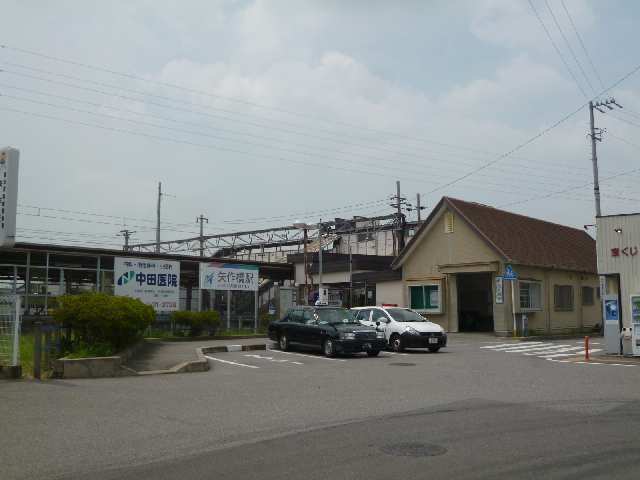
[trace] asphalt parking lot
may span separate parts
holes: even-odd
[[[507,341],[490,336],[453,334],[449,346],[438,353],[411,351],[404,354],[381,353],[379,357],[356,356],[328,359],[315,352],[271,350],[209,354],[212,370],[202,373],[87,380],[60,380],[45,382],[7,382],[0,384],[0,417],[4,426],[0,438],[0,461],[3,466],[3,479],[52,478],[130,479],[241,478],[390,478],[394,476],[476,478],[479,470],[492,478],[578,478],[632,478],[639,472],[631,458],[640,454],[636,433],[640,427],[640,368],[556,362],[530,354],[578,347],[577,340],[539,344]]]

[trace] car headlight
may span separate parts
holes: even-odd
[[[341,332],[339,336],[341,340],[351,340],[355,339],[355,333],[351,332]]]
[[[384,339],[385,337],[385,336],[384,332],[380,331],[377,331],[376,333],[376,337],[379,339]]]
[[[420,333],[415,329],[411,327],[407,327],[405,331],[405,332],[410,334],[413,335],[419,335]]]

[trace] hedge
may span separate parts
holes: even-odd
[[[143,331],[152,324],[155,318],[155,313],[153,308],[136,299],[125,297],[113,296],[101,293],[86,293],[78,295],[66,295],[59,298],[59,306],[54,312],[54,318],[59,325],[72,331],[75,341],[88,345],[108,345],[117,351],[133,343],[141,337]]]
[[[187,327],[189,330],[189,336],[199,336],[206,330],[210,335],[214,335],[220,324],[220,316],[219,312],[214,310],[210,311],[197,312],[191,311],[177,311],[172,313],[171,318],[175,329],[182,327]]]

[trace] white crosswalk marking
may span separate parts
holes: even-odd
[[[564,362],[561,358],[580,356],[585,356],[584,346],[584,342],[566,343],[540,342],[512,342],[502,344],[483,346],[480,348],[490,351],[503,353],[520,354],[524,356],[532,356],[557,362]],[[589,348],[589,354],[600,352],[603,350],[598,348]],[[589,347],[600,344],[596,342],[592,342]]]
[[[509,343],[495,345],[492,345],[480,347],[480,348],[485,349],[495,349],[506,348],[510,347],[523,346],[524,345],[520,342],[513,342]],[[538,345],[544,343],[542,342],[527,342],[527,345]]]

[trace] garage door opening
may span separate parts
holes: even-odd
[[[492,291],[492,277],[490,273],[475,273],[471,274],[457,274],[459,332],[490,332],[494,331]]]

